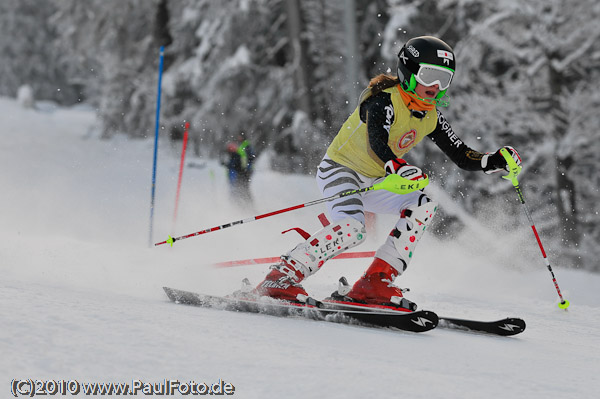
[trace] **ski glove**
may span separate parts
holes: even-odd
[[[409,164],[404,160],[400,158],[397,158],[386,162],[384,167],[387,175],[393,174],[397,174],[404,178],[415,181],[424,180],[426,176],[421,169],[415,166]]]
[[[486,174],[490,174],[502,171],[509,171],[506,161],[501,153],[500,154],[500,149],[492,154],[487,153],[482,157],[481,161],[481,165],[482,169]],[[509,153],[518,165],[522,164],[521,163],[521,158],[519,154],[513,147],[509,146],[503,146]]]

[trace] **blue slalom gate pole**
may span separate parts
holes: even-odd
[[[161,101],[161,88],[163,67],[164,47],[160,46],[159,67],[157,101],[155,124],[155,135],[153,159],[153,168],[151,192],[150,218],[149,237],[149,246],[153,247],[153,219],[155,199],[156,178],[157,160],[157,155],[159,132],[160,109]]]

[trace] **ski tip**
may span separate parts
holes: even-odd
[[[526,324],[524,320],[520,318],[508,318],[498,324],[498,328],[502,330],[498,335],[509,336],[518,334],[523,332],[526,328]]]
[[[435,312],[423,310],[405,313],[410,319],[411,323],[413,323],[412,328],[404,328],[410,331],[417,332],[425,332],[433,329],[437,327],[439,323],[439,316]]]
[[[558,306],[560,309],[567,310],[567,309],[570,305],[570,302],[566,300],[562,300],[564,301],[558,303]]]
[[[510,336],[522,333],[526,329],[526,324],[523,319],[516,317],[509,317],[495,321],[486,321],[466,319],[460,319],[441,317],[441,326],[446,328],[471,331],[478,333],[487,333],[502,336]]]

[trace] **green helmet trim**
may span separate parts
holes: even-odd
[[[449,96],[446,95],[447,89],[439,92],[435,99],[429,98],[423,98],[418,95],[415,91],[417,83],[413,75],[411,75],[410,82],[408,86],[401,82],[402,89],[408,94],[414,98],[420,101],[430,104],[434,104],[438,106],[445,107],[449,107]]]

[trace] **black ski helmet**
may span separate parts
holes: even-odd
[[[397,69],[398,77],[402,86],[405,91],[414,92],[417,82],[426,86],[438,83],[440,88],[440,92],[437,97],[438,100],[442,98],[449,86],[455,71],[455,57],[452,48],[442,40],[431,36],[421,36],[410,39],[401,49],[398,55],[398,65]]]

